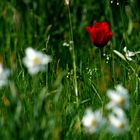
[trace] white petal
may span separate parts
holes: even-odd
[[[135,56],[135,52],[128,51],[127,54],[128,57]]]
[[[33,67],[34,66],[33,61],[32,61],[26,57],[24,58],[23,59],[23,64],[28,68]]]
[[[118,50],[113,50],[113,52],[119,56],[121,58],[126,61],[126,59],[123,54],[117,51]]]
[[[111,101],[104,107],[107,109],[111,109],[115,107],[116,106],[118,105],[113,101]]]
[[[115,92],[117,91],[112,90],[109,90],[107,91],[107,95],[111,100],[115,100],[119,98],[119,95]]]
[[[42,59],[42,64],[49,64],[47,63],[51,62],[51,57],[47,55],[44,55]]]
[[[36,55],[36,51],[32,48],[28,47],[30,48],[27,48],[25,54],[26,52],[26,56],[29,58],[27,59],[33,59]]]
[[[123,118],[126,117],[124,111],[120,108],[115,106],[113,109],[113,113],[119,118]]]
[[[33,68],[29,68],[28,70],[31,75],[37,74],[39,71],[39,67],[31,67]]]
[[[115,87],[117,92],[127,96],[128,94],[128,90],[126,89],[121,85],[118,85]]]
[[[125,46],[123,50],[126,54],[127,51],[127,47]]]

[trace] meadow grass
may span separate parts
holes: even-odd
[[[40,139],[55,140],[111,140],[140,140],[140,101],[139,97],[140,87],[140,57],[139,53],[132,57],[132,61],[127,60],[123,49],[126,45],[130,51],[136,52],[140,51],[140,14],[138,0],[130,0],[120,1],[118,6],[116,0],[111,4],[109,0],[95,1],[97,0],[89,1],[70,1],[70,5],[65,5],[64,1],[56,0],[47,1],[43,0],[38,1],[24,0],[10,0],[1,1],[0,10],[0,62],[7,68],[11,70],[11,74],[9,78],[9,84],[0,89],[0,140],[23,139],[36,140]],[[105,105],[109,102],[106,94],[108,89],[113,89],[117,84],[121,84],[129,91],[130,99],[130,108],[125,112],[129,121],[129,130],[122,135],[117,136],[107,132],[106,128],[98,133],[92,134],[85,133],[84,128],[81,122],[85,111],[90,106],[93,110],[100,109],[106,115]],[[92,26],[95,21],[104,21],[109,22],[113,33],[113,37],[103,49],[102,58],[100,53],[100,49],[92,45],[89,35],[85,29],[88,24]],[[29,74],[27,69],[23,64],[23,58],[25,55],[25,49],[30,46],[39,51],[52,57],[52,61],[48,65],[45,72],[40,72],[33,76]],[[124,56],[114,53],[115,50]]]

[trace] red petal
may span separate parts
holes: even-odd
[[[90,26],[86,26],[86,30],[90,33],[91,31],[91,27]]]

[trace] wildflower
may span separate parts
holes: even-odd
[[[110,2],[111,4],[115,3],[118,7],[119,5],[120,4],[118,0],[115,2],[113,1],[115,0],[111,0]]]
[[[129,126],[127,118],[124,112],[121,108],[116,107],[112,110],[114,111],[110,114],[109,115],[108,120],[109,118],[109,126],[108,128],[109,132],[110,132],[117,135],[122,134],[127,131],[128,131]]]
[[[64,0],[65,4],[68,5],[69,5],[70,0]]]
[[[110,27],[108,23],[105,21],[101,22],[95,22],[93,26],[91,27],[87,26],[86,29],[89,33],[91,38],[92,43],[96,46],[99,47],[104,47],[112,37],[112,32],[110,31]]]
[[[127,60],[132,61],[132,58],[130,57],[137,55],[135,54],[140,53],[138,50],[138,52],[134,52],[127,50],[127,47],[124,47],[123,51],[125,52],[125,56]]]
[[[119,2],[117,2],[117,5],[119,5]]]
[[[10,74],[10,70],[6,69],[4,69],[2,64],[0,64],[0,88],[7,85],[8,83],[8,78]]]
[[[129,97],[127,89],[126,89],[121,85],[117,85],[116,88],[116,90],[109,90],[107,91],[107,95],[111,100],[106,106],[107,109],[110,109],[116,106],[119,106],[124,108],[127,109],[129,108]]]
[[[65,43],[64,41],[63,46],[69,47],[69,45],[66,41]]]
[[[24,65],[28,68],[28,72],[32,75],[33,75],[39,72],[40,71],[44,71],[45,69],[45,67],[51,60],[50,56],[47,55],[35,50],[34,49],[29,47],[30,48],[27,48],[25,52],[26,54],[26,55],[23,59],[23,61]]]
[[[127,50],[127,47],[124,47],[123,51],[125,52],[125,55],[124,55],[116,50],[114,50],[112,51],[124,60],[126,61],[127,60],[131,61],[134,60],[130,57],[136,56],[135,55],[140,53],[140,51],[134,52]]]
[[[95,111],[94,113],[91,109],[87,109],[84,116],[82,120],[82,123],[84,127],[86,132],[89,133],[93,133],[97,132],[104,126],[105,122],[105,120],[102,116],[102,115],[100,111]]]
[[[113,0],[111,0],[110,2],[112,5],[113,1]]]

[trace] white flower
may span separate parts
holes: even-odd
[[[126,117],[125,113],[122,108],[115,106],[117,107],[114,107],[112,112],[115,116],[116,114],[116,117],[122,118]]]
[[[116,88],[116,90],[109,90],[107,91],[107,95],[110,99],[111,100],[106,106],[107,109],[110,109],[116,106],[122,107],[126,109],[130,108],[129,107],[129,97],[128,90],[126,89],[121,85],[117,85]]]
[[[123,50],[125,52],[125,56],[127,60],[132,61],[132,58],[130,57],[135,56],[136,53],[128,50],[127,49],[126,45]]]
[[[65,0],[65,4],[68,5],[69,5],[70,0]]]
[[[112,110],[114,111],[109,115],[108,120],[109,118],[109,122],[108,126],[109,124],[108,128],[109,132],[110,132],[117,135],[122,134],[127,131],[128,131],[129,127],[128,121],[124,112],[121,108],[116,107]]]
[[[45,69],[45,67],[51,60],[50,56],[47,55],[35,50],[34,49],[29,47],[30,48],[27,48],[25,52],[26,54],[26,55],[23,59],[23,61],[24,65],[28,68],[28,72],[32,75],[33,75],[39,72],[40,71],[44,71]]]
[[[101,112],[99,110],[94,112],[90,109],[87,109],[84,116],[83,115],[82,123],[84,127],[86,132],[89,133],[94,133],[99,131],[104,125],[106,121],[105,120],[102,116]]]
[[[123,51],[125,52],[125,55],[124,55],[118,51],[117,50],[113,50],[113,52],[119,56],[121,58],[126,61],[127,60],[131,61],[134,60],[130,57],[136,56],[135,55],[140,53],[140,51],[133,52],[128,50],[127,51],[127,47],[124,47]]]
[[[66,41],[65,43],[64,41],[63,46],[69,47],[69,45]]]
[[[0,88],[8,84],[8,78],[10,74],[10,70],[6,69],[4,69],[2,64],[0,64]]]

